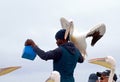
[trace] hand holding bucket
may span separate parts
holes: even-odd
[[[29,39],[27,39],[25,43],[24,52],[23,50],[22,58],[29,59],[30,60],[34,60],[36,56],[36,54],[33,49],[32,47],[36,45],[35,44],[33,40]]]

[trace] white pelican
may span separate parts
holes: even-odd
[[[72,21],[70,22],[66,20],[66,19],[62,17],[60,20],[62,28],[65,29],[66,29],[65,37],[64,38],[66,39],[69,33],[70,35],[70,41],[72,41],[79,50],[84,58],[85,58],[85,57],[87,54],[86,50],[87,46],[86,39],[88,37],[93,37],[91,44],[91,46],[94,46],[97,41],[103,36],[106,30],[106,28],[105,24],[102,23],[95,26],[89,30],[85,33],[82,34],[78,32],[74,29],[74,26]]]
[[[10,67],[0,68],[0,76],[7,74],[17,69],[22,68],[19,66],[14,66]]]
[[[53,71],[49,77],[45,82],[60,82],[60,75],[58,71]]]
[[[110,75],[108,81],[109,82],[113,82],[113,78],[115,71],[116,66],[116,62],[114,58],[112,56],[108,56],[103,58],[97,58],[91,59],[90,58],[89,63],[91,63],[103,66],[110,69]]]

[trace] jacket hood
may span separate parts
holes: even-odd
[[[62,45],[61,46],[68,50],[70,53],[74,55],[75,53],[76,55],[76,48],[72,42],[67,42],[69,43],[66,43]]]

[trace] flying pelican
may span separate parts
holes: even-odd
[[[64,38],[65,40],[67,37],[69,33],[70,37],[70,41],[72,41],[79,50],[84,58],[85,58],[87,54],[86,49],[87,47],[86,38],[91,37],[92,37],[91,47],[92,46],[94,46],[97,41],[103,36],[106,30],[106,28],[105,24],[102,23],[95,26],[86,32],[85,33],[81,33],[77,32],[74,28],[73,21],[70,21],[70,22],[66,20],[66,19],[62,17],[60,20],[62,28],[67,30],[66,31]]]
[[[109,56],[102,58],[97,58],[91,59],[87,62],[94,64],[100,65],[110,69],[110,75],[108,81],[108,82],[112,82],[113,80],[114,72],[115,74],[116,63],[115,59],[111,56]]]
[[[0,68],[0,76],[7,74],[17,69],[22,68],[19,66],[14,66],[10,67]]]
[[[53,71],[49,77],[45,82],[60,82],[60,75],[58,71]]]

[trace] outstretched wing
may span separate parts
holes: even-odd
[[[70,22],[68,21],[63,17],[61,17],[60,20],[61,25],[63,29],[66,29],[70,27]]]
[[[66,29],[65,36],[64,34],[64,38],[65,40],[70,32],[71,22],[67,21],[66,19],[62,17],[60,20],[62,28],[65,29]]]
[[[17,69],[22,68],[19,66],[14,66],[12,67],[0,68],[0,76],[7,74]]]
[[[91,44],[93,47],[97,41],[104,35],[106,31],[106,27],[105,24],[101,23],[102,24],[99,24],[95,26],[91,29],[89,31],[86,36],[86,38],[89,37],[93,37]]]

